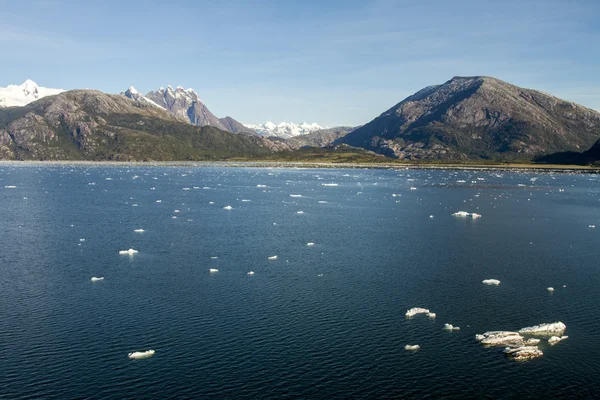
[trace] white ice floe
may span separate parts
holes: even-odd
[[[415,351],[420,349],[420,345],[405,345],[404,349],[408,351]]]
[[[131,359],[141,359],[151,357],[155,354],[155,350],[146,350],[148,351],[137,352],[133,352],[128,354],[128,357]]]
[[[552,336],[548,339],[548,343],[551,345],[554,345],[563,340],[567,339],[569,337],[567,336]]]
[[[430,215],[429,218],[432,219],[434,218],[434,215]]]
[[[521,334],[540,334],[561,333],[566,330],[566,325],[559,321],[560,322],[549,323],[545,323],[538,325],[533,326],[520,329],[519,332]]]
[[[451,324],[445,323],[443,329],[446,330],[451,331],[456,330],[460,330],[460,328],[458,327],[456,327]]]
[[[219,271],[220,270],[212,268],[210,269],[209,270],[210,273],[215,273]]]
[[[163,201],[161,200],[156,200],[156,203],[160,203]]]
[[[312,242],[310,242],[305,245],[309,246],[314,246],[314,243]]]
[[[477,213],[471,213],[464,211],[460,211],[453,213],[452,216],[463,218],[471,217],[473,219],[477,219],[482,217],[482,215]]]
[[[8,186],[4,186],[4,188],[10,189],[14,189],[18,187],[17,186],[11,185],[6,185]]]
[[[127,250],[123,250],[119,251],[119,254],[126,254],[131,255],[136,254],[140,251],[135,250],[131,248]]]
[[[224,210],[232,210],[232,207],[228,205],[228,206],[223,207]]]
[[[93,282],[104,280],[104,277],[92,277],[91,280]]]
[[[299,198],[303,196],[299,194],[290,194],[289,197],[295,198]]]
[[[259,184],[255,186],[258,188],[265,188],[268,186],[266,185]]]
[[[146,231],[143,229],[135,229],[134,232],[138,233],[142,233]]]
[[[254,271],[250,271],[246,274],[249,275],[253,275],[256,273]]]
[[[417,188],[415,187],[410,187],[411,192],[412,191],[417,190]]]
[[[498,286],[500,283],[500,281],[496,279],[486,279],[481,282],[484,284],[489,285],[493,285]]]
[[[325,204],[329,202],[326,201],[318,201],[319,204]]]
[[[245,202],[249,202],[252,200],[247,199],[243,199],[240,201]]]
[[[590,225],[587,227],[591,228],[595,228],[597,226],[594,225]]]
[[[303,214],[305,212],[302,211],[298,211],[295,213],[299,214]]]
[[[523,343],[528,346],[534,346],[539,344],[541,340],[536,338],[529,338]]]
[[[553,287],[549,287],[546,289],[550,292],[553,292],[554,290],[554,288]]]
[[[277,260],[278,256],[276,255],[272,256],[270,256],[269,255],[268,260]]]
[[[423,308],[417,307],[416,307],[409,309],[405,314],[405,316],[409,318],[419,314],[425,314],[429,317],[431,318],[435,318],[436,314],[429,311],[431,310]]]
[[[505,348],[504,353],[512,357],[516,360],[526,360],[543,356],[543,352],[536,346],[522,346],[518,347],[513,348],[509,347]]]
[[[339,185],[336,183],[323,183],[322,186],[329,187],[335,187]]]
[[[522,346],[524,342],[524,338],[517,332],[511,331],[490,331],[475,336],[476,340],[485,345],[494,346]]]

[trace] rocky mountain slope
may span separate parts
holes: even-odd
[[[247,157],[264,155],[282,149],[288,149],[287,145],[279,143],[254,135],[241,135],[223,131],[213,126],[196,127],[182,121],[172,113],[144,100],[133,100],[121,95],[109,95],[95,90],[73,90],[38,100],[25,106],[0,109],[0,159],[73,160],[83,159],[92,160],[181,160],[224,159],[232,157]]]
[[[319,130],[307,134],[299,135],[286,139],[291,149],[299,149],[305,147],[309,147],[322,148],[330,145],[337,140],[343,137],[355,129],[354,127],[337,127]]]
[[[286,139],[302,135],[304,135],[321,130],[326,129],[315,123],[310,124],[303,122],[301,124],[297,124],[290,122],[283,122],[279,124],[275,124],[269,121],[263,124],[246,124],[247,127],[264,137],[277,137]]]
[[[156,91],[151,91],[144,96],[139,93],[135,94],[127,93],[131,90],[121,93],[130,98],[135,98],[142,101],[145,99],[169,111],[182,120],[186,120],[193,125],[200,126],[212,126],[222,130],[237,133],[253,133],[253,131],[231,117],[219,118],[212,113],[200,99],[197,93],[192,89],[185,89],[179,86],[174,89],[170,86],[166,88],[161,88]]]
[[[427,87],[394,106],[369,123],[341,138],[337,142],[368,149],[397,158],[458,160],[465,159],[494,159],[498,160],[531,159],[537,156],[563,151],[582,151],[590,147],[600,136],[600,113],[542,92],[518,87],[494,78],[480,77],[456,77],[441,85]]]
[[[0,108],[7,107],[19,107],[27,105],[29,103],[47,96],[58,94],[65,91],[62,89],[54,89],[41,87],[31,80],[28,79],[20,85],[10,85],[7,87],[0,87]]]

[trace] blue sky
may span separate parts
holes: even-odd
[[[194,88],[209,108],[219,117],[229,115],[246,124],[272,121],[315,122],[328,126],[366,123],[407,96],[425,86],[443,82],[457,75],[490,75],[521,86],[533,88],[600,110],[600,0],[534,0],[470,1],[423,0],[400,1],[380,0],[228,1],[0,0],[0,61],[1,65],[0,86],[20,83],[29,77],[44,87],[92,88],[115,94],[132,85],[143,93],[168,84]]]

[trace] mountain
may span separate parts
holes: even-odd
[[[405,99],[370,122],[336,141],[363,148],[401,159],[444,159],[448,160],[477,159],[510,160],[515,159],[529,159],[546,154],[568,151],[582,151],[590,147],[600,136],[600,113],[539,91],[521,88],[491,77],[478,76],[474,77],[455,77],[443,84],[428,87]]]
[[[312,147],[321,148],[326,147],[356,129],[355,127],[350,127],[342,126],[340,127],[336,127],[318,130],[311,133],[295,136],[286,140],[292,149],[299,149],[305,147]]]
[[[287,139],[293,137],[310,133],[320,130],[325,129],[317,124],[316,123],[310,124],[303,122],[299,124],[283,122],[277,125],[271,122],[267,122],[263,124],[246,124],[244,125],[253,130],[260,135],[266,137],[274,136]]]
[[[0,109],[0,159],[63,160],[208,160],[260,156],[282,149],[288,149],[287,145],[275,142],[256,135],[241,135],[223,131],[213,126],[198,127],[182,121],[172,113],[143,99],[134,100],[120,95],[111,95],[93,90],[72,90],[38,100],[25,106]]]
[[[161,87],[156,91],[151,91],[142,97],[169,111],[182,120],[186,120],[193,125],[200,126],[212,126],[219,129],[235,133],[253,133],[253,131],[231,117],[219,118],[212,113],[200,99],[197,93],[192,89],[185,89],[179,85],[175,90],[169,85],[166,89]],[[123,94],[128,97],[141,96],[140,94],[129,95],[125,91]]]
[[[139,92],[132,86],[130,86],[126,91],[119,93],[122,95],[141,103],[146,103],[159,108],[163,109],[165,108],[161,106],[156,103]]]
[[[47,96],[58,94],[65,91],[62,89],[53,89],[41,87],[31,80],[27,79],[22,85],[10,85],[7,87],[0,87],[0,108],[18,106],[16,107],[24,106],[31,102]]]

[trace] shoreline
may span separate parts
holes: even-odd
[[[478,170],[504,170],[546,172],[563,172],[600,173],[600,167],[575,165],[539,164],[513,163],[499,164],[491,164],[415,163],[338,163],[300,161],[186,161],[98,161],[76,160],[52,160],[48,161],[26,160],[0,160],[0,166],[95,166],[128,167],[157,166],[202,167],[256,168],[300,168],[323,169],[429,169]]]

